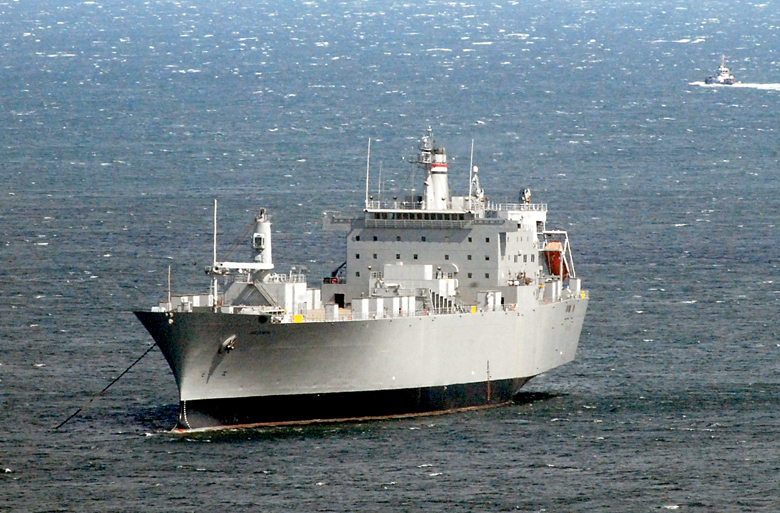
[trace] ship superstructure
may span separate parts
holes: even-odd
[[[575,270],[567,232],[546,228],[547,206],[531,202],[530,190],[522,190],[516,203],[491,203],[480,186],[478,168],[470,165],[469,192],[462,196],[450,196],[445,148],[436,146],[431,130],[422,138],[414,162],[424,173],[422,195],[376,200],[367,192],[362,216],[352,217],[326,211],[323,229],[346,232],[347,261],[315,287],[309,286],[302,268],[281,275],[273,272],[270,220],[264,209],[256,216],[249,262],[218,262],[215,241],[211,288],[206,295],[173,295],[149,312],[136,312],[166,356],[180,389],[180,430],[231,425],[418,414],[507,403],[527,379],[574,359],[588,299]]]

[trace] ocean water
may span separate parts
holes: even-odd
[[[66,1],[0,2],[0,371],[0,511],[440,511],[776,511],[780,502],[779,251],[780,10],[776,4],[718,0],[639,2],[554,0],[450,2],[310,1]],[[483,186],[492,200],[513,200],[524,187],[549,207],[549,226],[569,230],[576,265],[591,299],[576,361],[531,380],[514,405],[497,409],[401,420],[173,435],[178,396],[173,377],[156,349],[63,428],[54,429],[142,355],[152,341],[131,313],[165,298],[170,265],[175,291],[199,291],[207,285],[201,268],[211,261],[212,200],[219,200],[220,252],[225,253],[260,206],[273,213],[276,265],[305,265],[314,281],[343,262],[344,242],[320,230],[322,210],[357,211],[364,195],[366,146],[372,138],[372,174],[382,168],[383,190],[403,192],[413,187],[406,160],[428,126],[449,152],[452,190],[464,191],[472,142]],[[742,86],[704,86],[723,56]]]

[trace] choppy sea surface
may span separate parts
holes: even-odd
[[[780,7],[775,3],[712,0],[640,2],[551,0],[450,2],[320,1],[0,1],[0,511],[776,511],[780,502],[779,251]],[[411,419],[173,435],[178,398],[173,376],[156,348],[71,422],[53,429],[118,376],[150,346],[151,339],[131,313],[165,298],[169,265],[175,291],[199,291],[208,285],[201,269],[211,262],[212,201],[219,200],[220,251],[224,253],[260,206],[273,213],[275,264],[307,266],[313,282],[343,262],[344,243],[319,227],[323,210],[357,211],[364,196],[366,143],[372,138],[372,171],[381,166],[384,191],[409,191],[409,157],[428,126],[450,155],[451,189],[465,191],[472,139],[484,189],[492,199],[513,201],[525,186],[550,209],[548,226],[569,230],[577,269],[592,297],[576,361],[531,380],[514,405],[498,409]],[[741,86],[704,86],[723,56]]]

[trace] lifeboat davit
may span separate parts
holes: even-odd
[[[545,255],[547,264],[550,274],[557,276],[562,276],[562,280],[566,279],[568,275],[568,270],[566,266],[565,260],[562,259],[563,247],[560,241],[551,241],[546,244],[545,248]]]

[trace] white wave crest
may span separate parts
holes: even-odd
[[[764,90],[771,90],[780,91],[780,83],[768,83],[764,84],[758,83],[741,83],[729,85],[713,84],[707,84],[702,81],[689,82],[689,85],[695,85],[703,87],[716,88],[746,88]]]

